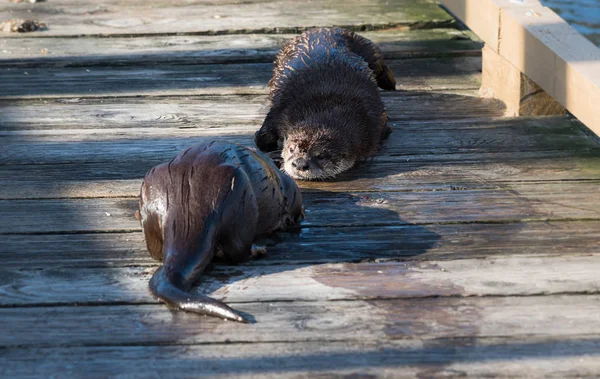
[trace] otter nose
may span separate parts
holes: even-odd
[[[300,171],[305,171],[309,170],[310,166],[308,161],[307,160],[302,158],[299,158],[292,162],[292,166],[296,169]]]

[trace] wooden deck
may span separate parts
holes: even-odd
[[[0,377],[197,377],[205,375],[315,377],[543,377],[596,377],[600,375],[600,145],[579,122],[569,117],[505,118],[502,103],[478,98],[482,44],[457,29],[451,17],[429,0],[333,1],[104,0],[96,2],[49,0],[38,4],[1,2],[0,19],[33,18],[48,24],[47,31],[24,34],[0,34],[0,314]],[[246,325],[171,311],[150,296],[146,284],[157,264],[147,255],[139,223],[134,217],[141,178],[151,166],[169,159],[189,144],[217,137],[250,145],[267,109],[266,84],[271,74],[271,62],[282,41],[306,27],[333,25],[350,26],[380,44],[398,80],[398,91],[383,94],[394,131],[378,156],[333,182],[300,183],[305,193],[306,220],[300,234],[281,234],[268,241],[269,257],[239,266],[217,266],[197,289],[254,316],[257,323]]]

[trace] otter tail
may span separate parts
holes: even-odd
[[[184,311],[205,315],[218,317],[229,320],[246,323],[251,321],[223,303],[206,296],[195,294],[191,294],[176,286],[168,277],[163,266],[158,269],[154,274],[149,285],[151,291],[154,296],[166,303],[169,307],[183,310]]]

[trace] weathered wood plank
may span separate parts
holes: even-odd
[[[26,37],[73,36],[91,35],[100,36],[121,36],[155,34],[174,34],[187,33],[202,34],[264,32],[293,32],[315,26],[350,26],[360,29],[365,28],[369,29],[401,25],[413,25],[417,27],[448,25],[454,20],[433,1],[396,0],[387,2],[367,3],[357,0],[350,0],[343,3],[333,0],[324,0],[316,3],[308,0],[265,1],[221,2],[191,1],[184,4],[167,1],[154,2],[150,4],[140,1],[123,1],[105,0],[91,4],[68,0],[55,0],[33,4],[25,3],[15,4],[5,3],[0,6],[0,19],[27,18],[39,19],[48,25],[48,30],[32,33]],[[12,38],[12,34],[5,34],[6,38]]]
[[[264,115],[264,96],[183,99],[190,94],[263,94],[272,66],[260,63],[272,58],[278,36],[179,36],[175,33],[229,33],[237,31],[297,31],[306,22],[337,22],[349,16],[358,28],[405,24],[406,8],[397,5],[353,1],[336,9],[354,14],[326,14],[330,0],[318,4],[288,3],[189,1],[185,3],[106,0],[93,6],[66,0],[31,5],[0,4],[0,9],[33,9],[51,20],[49,31],[4,39],[10,47],[21,43],[40,52],[15,65],[0,62],[4,99],[27,99],[0,103],[2,182],[6,197],[111,196],[115,199],[0,201],[0,231],[58,234],[4,235],[0,258],[4,258],[0,278],[0,317],[10,330],[0,335],[0,375],[83,376],[83,367],[102,377],[122,366],[117,375],[190,375],[191,369],[254,375],[303,375],[332,373],[394,375],[402,365],[423,377],[468,373],[477,376],[510,373],[552,374],[582,376],[600,372],[598,338],[600,334],[598,260],[600,254],[598,145],[587,139],[574,122],[539,120],[500,125],[498,121],[465,123],[464,118],[496,116],[497,110],[476,99],[385,94],[397,132],[375,161],[333,183],[306,184],[308,219],[299,235],[283,234],[268,258],[237,267],[220,267],[209,274],[200,288],[255,316],[258,324],[244,326],[167,310],[152,299],[145,288],[153,264],[145,253],[138,222],[133,217],[135,196],[146,167],[170,157],[185,145],[217,134],[247,143]],[[395,60],[393,69],[406,75],[399,88],[413,90],[476,88],[479,78],[479,58]],[[429,40],[413,45],[391,34],[383,49],[393,58],[465,54],[472,41],[460,41],[436,50],[445,40]],[[63,38],[30,38],[31,36],[153,33],[149,39],[84,38],[81,47],[108,54],[84,57]],[[458,189],[463,191],[411,193],[358,193],[372,190]],[[108,99],[114,95],[184,95],[177,99]],[[406,262],[340,264],[363,259],[393,260],[406,256]],[[589,180],[515,185],[511,181]],[[49,59],[40,55],[44,39],[52,44]],[[384,227],[317,227],[321,225],[364,225],[388,224]],[[247,13],[216,14],[210,12],[228,8]],[[583,218],[587,221],[516,222]],[[133,232],[76,234],[121,229]],[[256,63],[210,66],[227,61]],[[56,103],[53,96],[80,103]],[[130,344],[179,346],[126,347]],[[462,298],[462,296],[516,296],[512,297]],[[53,69],[23,68],[47,64]],[[137,66],[100,68],[106,64]],[[434,8],[430,1],[414,6]],[[74,301],[95,306],[73,307]],[[58,68],[66,64],[90,68]],[[133,56],[123,57],[128,44]],[[172,62],[201,65],[171,66]],[[118,306],[115,302],[143,303]],[[89,95],[97,99],[72,99]],[[331,262],[315,267],[311,262]]]
[[[414,192],[374,192],[362,193],[317,191],[304,193],[304,202],[306,217],[303,226],[351,226],[420,224],[425,223],[545,221],[567,219],[600,219],[600,186],[595,182],[565,182],[561,183],[518,185],[507,185],[503,188],[474,190]],[[138,198],[99,198],[86,199],[0,200],[0,207],[3,216],[0,220],[0,234],[25,233],[29,234],[40,233],[111,231],[140,231],[139,221],[133,216],[138,206]]]
[[[221,129],[180,130],[176,135],[165,135],[165,131],[149,129],[147,137],[140,139],[138,134],[113,132],[102,130],[97,133],[80,133],[76,130],[72,130],[67,133],[18,135],[12,134],[0,137],[0,141],[5,147],[0,153],[0,164],[38,164],[115,162],[121,160],[133,160],[155,164],[155,162],[168,160],[190,145],[199,142],[216,139],[223,139],[252,146],[254,133],[258,129],[258,125],[239,125]],[[457,122],[454,128],[423,128],[419,130],[418,125],[405,126],[400,122],[392,123],[395,131],[385,143],[378,156],[403,156],[427,154],[443,154],[475,152],[508,152],[555,150],[576,150],[597,149],[599,145],[582,131],[577,122],[559,117],[548,118],[481,120],[472,120],[467,123]]]
[[[356,377],[428,378],[461,376],[494,378],[498,377],[557,378],[573,377],[584,378],[597,378],[600,372],[600,342],[598,336],[588,334],[584,337],[551,338],[537,337],[443,339],[423,341],[403,340],[372,342],[355,341],[351,343],[326,341],[267,344],[225,344],[170,346],[126,346],[92,347],[10,348],[3,351],[0,373],[7,377],[34,378],[44,377],[79,378],[124,376],[133,378],[162,377],[185,377],[193,373],[193,377],[213,377],[217,375],[241,378]]]
[[[560,256],[600,254],[600,221],[570,222],[551,221],[542,223],[472,224],[447,224],[386,226],[370,227],[303,228],[298,234],[280,233],[259,243],[267,246],[268,254],[265,258],[244,263],[242,267],[284,264],[305,264],[368,261],[391,261],[400,259],[406,261],[500,257],[509,256]],[[141,232],[124,233],[72,234],[4,235],[0,247],[0,259],[4,268],[14,268],[43,269],[61,267],[99,267],[148,266],[157,264],[149,255]]]
[[[600,289],[600,255],[561,257],[504,257],[500,259],[468,259],[443,261],[366,263],[355,264],[285,265],[221,267],[206,275],[201,284],[194,290],[231,303],[393,299],[436,297],[505,296],[525,296],[559,294],[598,293]],[[33,305],[126,303],[131,304],[159,303],[149,294],[148,283],[155,267],[133,267],[125,268],[102,267],[98,268],[64,268],[35,270],[21,269],[0,269],[0,306],[7,307]]]
[[[600,335],[600,297],[596,295],[571,295],[566,296],[518,297],[450,298],[353,301],[305,302],[270,302],[234,304],[238,309],[254,316],[257,322],[253,324],[228,323],[219,319],[180,312],[172,312],[163,305],[68,307],[0,308],[0,317],[10,326],[0,337],[0,346],[30,346],[34,347],[87,345],[186,344],[237,342],[346,341],[373,341],[383,340],[479,337],[567,337],[577,335]]]
[[[268,92],[266,86],[272,75],[272,63],[249,63],[248,64],[192,65],[160,65],[149,67],[44,68],[12,68],[0,67],[0,77],[3,83],[0,89],[0,99],[28,98],[100,97],[149,95],[153,96],[172,95],[233,94],[264,94]],[[433,58],[394,60],[389,62],[390,68],[397,73],[398,89],[411,90],[475,89],[479,87],[481,57],[459,57],[457,58]]]
[[[382,156],[371,162],[364,163],[342,175],[336,181],[314,182],[298,182],[303,191],[330,191],[334,192],[353,191],[417,191],[501,188],[510,183],[579,180],[600,180],[600,150],[588,152],[547,151],[531,153],[454,154],[399,157]],[[117,197],[138,197],[142,179],[149,168],[163,161],[159,158],[143,162],[131,158],[108,163],[85,163],[37,165],[0,165],[0,175],[3,179],[3,184],[0,188],[0,199],[31,199]]]
[[[171,36],[152,36],[128,38],[22,38],[0,39],[0,66],[9,67],[36,67],[40,66],[73,67],[105,65],[116,66],[131,65],[140,66],[153,65],[159,63],[195,64],[238,63],[263,63],[272,62],[283,43],[294,36],[293,34],[235,34],[237,35]],[[429,57],[471,55],[481,55],[482,43],[469,39],[465,33],[456,29],[406,30],[399,28],[376,31],[359,33],[379,45],[386,59],[400,59],[412,57]]]
[[[76,133],[93,133],[87,129],[113,129],[121,133],[131,128],[133,133],[139,133],[141,128],[166,128],[168,134],[176,134],[178,129],[209,129],[230,127],[244,123],[257,129],[264,119],[268,110],[268,97],[264,95],[224,95],[219,96],[165,97],[85,99],[7,100],[0,102],[0,136],[21,135],[1,132],[38,130],[58,134],[68,129],[78,129]],[[387,109],[389,120],[398,122],[421,121],[438,121],[437,128],[449,126],[439,120],[459,120],[503,116],[502,105],[493,100],[479,98],[475,90],[457,90],[450,93],[428,92],[382,92],[382,97]]]

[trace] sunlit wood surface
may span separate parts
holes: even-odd
[[[198,377],[202,376],[293,377],[595,377],[600,375],[600,145],[578,121],[568,117],[504,118],[503,104],[478,98],[482,44],[458,28],[449,15],[430,0],[361,1],[111,0],[96,1],[52,0],[36,3],[0,3],[0,19],[25,18],[46,22],[48,31],[0,34],[0,322],[0,377]],[[141,179],[148,169],[196,142],[219,138],[249,145],[266,112],[271,62],[283,40],[308,27],[334,25],[352,27],[380,45],[398,80],[397,91],[382,93],[394,132],[376,157],[332,182],[300,182],[305,194],[306,219],[299,234],[280,234],[262,242],[268,246],[268,257],[237,266],[216,266],[197,289],[255,317],[256,323],[248,325],[171,311],[150,296],[146,284],[156,265],[147,252],[135,213]]]

